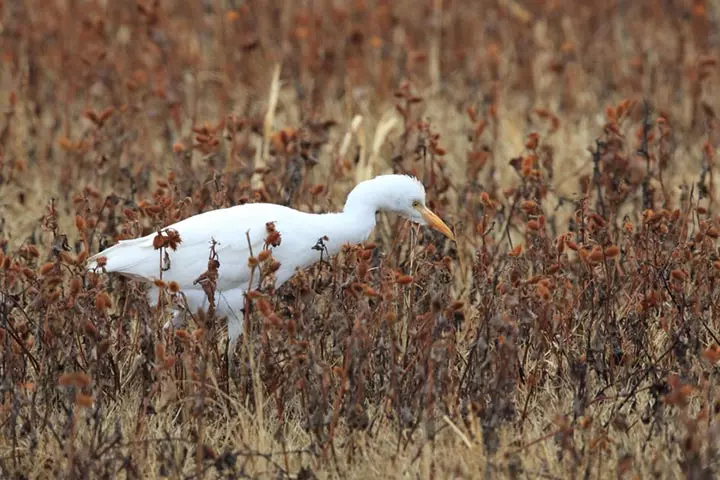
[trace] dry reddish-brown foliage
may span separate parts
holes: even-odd
[[[714,163],[718,144],[717,50],[710,36],[717,14],[706,1],[643,2],[401,1],[308,2],[46,1],[0,2],[0,397],[0,471],[3,477],[196,477],[433,476],[544,478],[621,476],[711,478],[718,474],[718,362],[720,358],[720,224]],[[373,242],[348,248],[329,260],[319,240],[317,265],[275,290],[272,276],[279,266],[266,247],[247,260],[263,280],[261,290],[248,292],[245,335],[228,371],[222,347],[223,326],[212,310],[198,313],[183,330],[163,330],[168,302],[183,302],[177,283],[161,281],[161,309],[149,308],[142,284],[129,280],[84,269],[87,256],[114,242],[154,232],[168,224],[209,209],[266,200],[312,211],[341,208],[345,194],[357,180],[385,171],[413,173],[427,186],[430,207],[456,227],[457,245],[394,217],[380,219]],[[219,266],[209,247],[207,272],[197,279],[212,296]],[[183,240],[171,232],[155,237],[159,261]],[[292,237],[267,223],[267,247]]]

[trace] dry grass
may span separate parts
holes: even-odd
[[[27,0],[0,3],[0,337],[0,471],[4,478],[316,477],[713,478],[718,474],[717,363],[720,358],[718,180],[714,160],[718,143],[717,2],[696,0],[661,2],[402,1],[233,2]],[[200,312],[186,331],[162,331],[167,314],[150,308],[138,283],[84,271],[85,256],[122,238],[133,237],[204,210],[262,199],[314,211],[339,209],[355,181],[389,171],[414,173],[427,185],[431,206],[456,228],[458,245],[390,216],[380,219],[373,244],[349,248],[329,264],[317,265],[276,291],[256,292],[234,379],[224,377],[221,322]]]

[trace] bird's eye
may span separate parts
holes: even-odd
[[[419,200],[415,200],[412,202],[412,206],[415,208],[419,207],[420,206],[420,202]]]

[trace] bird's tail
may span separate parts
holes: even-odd
[[[108,272],[117,272],[132,275],[138,275],[148,267],[148,262],[153,260],[155,256],[151,238],[145,237],[134,239],[121,241],[115,245],[104,250],[91,257],[87,260],[86,267],[88,270],[103,269]]]

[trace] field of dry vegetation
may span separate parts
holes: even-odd
[[[0,478],[674,478],[711,479],[720,474],[720,213],[717,150],[720,140],[718,71],[720,4],[709,0],[575,2],[554,0],[327,0],[305,1],[233,0],[0,0]],[[427,187],[430,206],[456,230],[457,243],[391,215],[382,215],[372,239],[302,273],[275,291],[252,292],[248,326],[234,358],[234,375],[226,375],[223,321],[199,312],[183,331],[162,330],[168,313],[149,307],[141,283],[84,269],[86,257],[119,240],[145,234],[198,212],[246,202],[269,201],[308,211],[339,210],[355,182],[387,172],[414,173]]]

